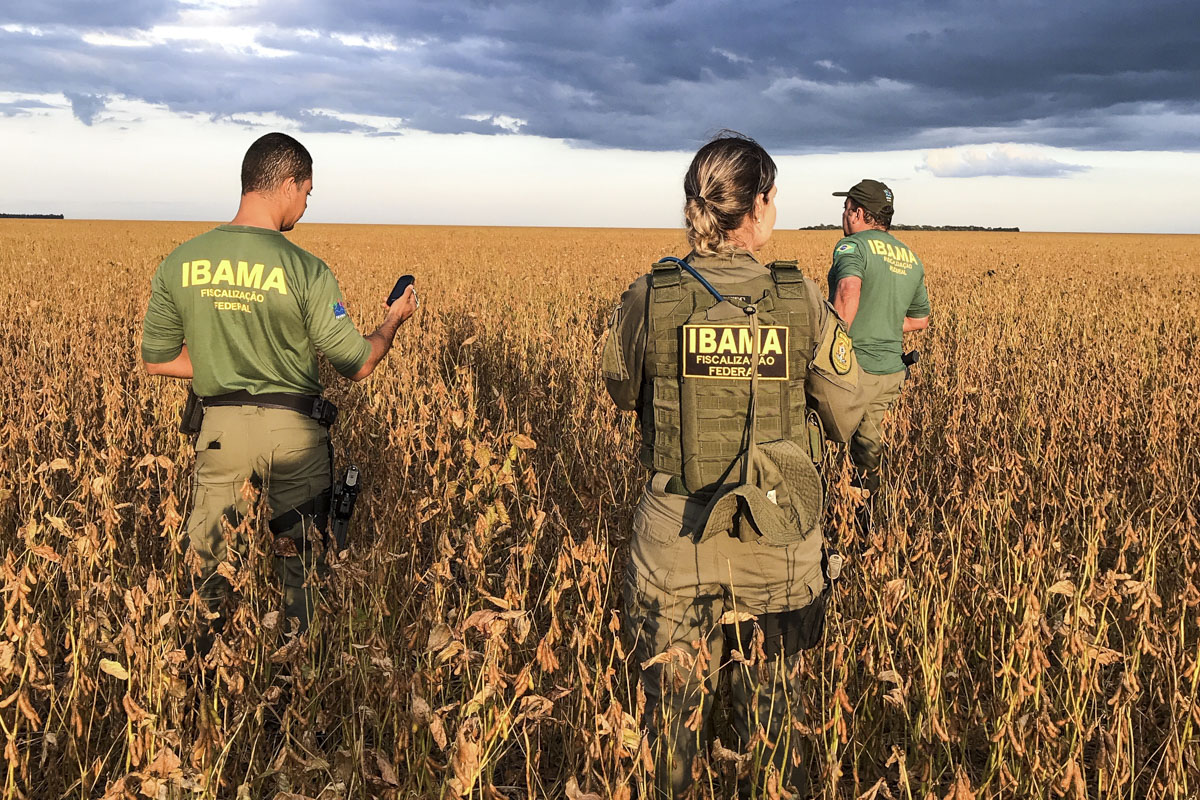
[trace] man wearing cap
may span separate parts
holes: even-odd
[[[873,494],[879,487],[882,456],[881,427],[883,416],[898,396],[907,371],[902,356],[902,333],[927,328],[931,309],[924,281],[924,266],[912,250],[889,233],[894,210],[892,190],[878,180],[864,179],[847,191],[832,193],[845,198],[842,216],[843,237],[836,245],[828,278],[831,303],[848,328],[862,373],[863,388],[870,398],[867,410],[850,444],[851,457],[857,472],[857,485]],[[870,530],[869,505],[864,503],[859,514],[860,529]]]

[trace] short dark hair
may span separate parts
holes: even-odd
[[[269,192],[275,190],[290,176],[298,184],[312,178],[312,157],[304,146],[294,138],[283,133],[274,132],[265,135],[254,142],[247,151],[242,163],[241,173],[242,195],[252,192]]]
[[[868,224],[880,226],[884,230],[890,230],[893,216],[893,213],[873,213],[852,199],[848,198],[851,211],[861,209],[864,219]]]

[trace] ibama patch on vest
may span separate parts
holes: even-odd
[[[683,378],[750,380],[753,355],[753,339],[749,327],[744,325],[699,325],[683,325],[682,368]],[[758,376],[760,380],[787,380],[790,376],[788,353],[788,339],[789,329],[785,326],[764,326],[759,327],[759,361]]]
[[[833,340],[830,352],[830,360],[835,372],[839,375],[845,375],[850,371],[852,364],[852,340],[846,331],[839,326]]]

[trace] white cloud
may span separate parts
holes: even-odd
[[[396,133],[405,131],[405,119],[398,117],[347,113],[327,108],[308,108],[309,113],[324,116],[358,125],[382,133]],[[485,115],[483,119],[490,118]]]
[[[0,30],[8,33],[23,34],[35,36],[42,36],[46,33],[41,29],[37,27],[11,23],[9,24],[0,25]]]
[[[151,41],[156,43],[175,42],[183,42],[190,43],[196,51],[220,49],[230,53],[247,54],[267,58],[276,58],[295,55],[295,51],[283,50],[262,45],[257,41],[258,35],[262,29],[250,26],[237,26],[217,24],[197,24],[195,25],[162,25],[151,28],[145,35]]]
[[[834,71],[844,73],[848,72],[845,68],[828,59],[824,59],[814,62],[815,65],[829,71]]]
[[[96,46],[131,47],[150,47],[157,43],[140,34],[136,37],[124,36],[105,31],[85,32],[81,37],[83,42]]]
[[[504,114],[469,114],[461,116],[465,119],[478,122],[490,122],[495,126],[511,133],[519,133],[520,128],[528,124],[527,120],[522,119]]]
[[[894,97],[897,93],[910,91],[914,88],[912,84],[888,78],[876,78],[868,81],[856,82],[823,82],[797,76],[776,79],[763,91],[766,96],[775,96],[796,94],[819,95],[827,95],[844,94],[860,101],[865,97],[883,96]]]
[[[62,93],[29,93],[5,91],[0,91],[0,103],[20,104],[24,102],[44,104],[54,106],[66,106],[68,102]]]
[[[929,150],[924,155],[924,163],[919,169],[930,172],[936,177],[962,178],[993,176],[1042,177],[1056,177],[1089,170],[1087,166],[1063,162],[1054,158],[1049,148],[1009,143],[999,143],[987,145],[976,145]]]
[[[716,47],[711,48],[712,52],[723,57],[732,63],[751,63],[752,59],[737,54],[728,50]]]
[[[370,35],[339,33],[332,33],[331,37],[344,45],[350,47],[357,47],[380,51],[396,51],[400,49],[394,37],[389,35]]]

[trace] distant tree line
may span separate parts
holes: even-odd
[[[0,213],[0,218],[9,219],[64,219],[63,214],[24,214]]]
[[[903,231],[973,231],[996,232],[1020,232],[1019,227],[990,227],[971,225],[917,225],[893,224],[890,230]],[[840,225],[822,224],[801,227],[797,230],[842,230]]]

